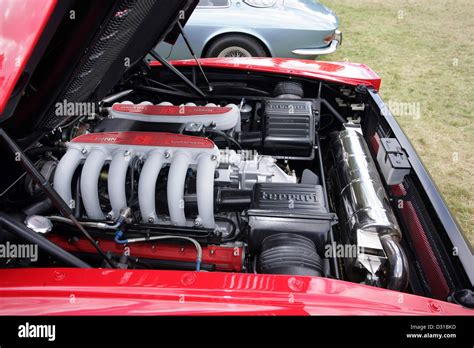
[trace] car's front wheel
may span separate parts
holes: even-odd
[[[259,41],[253,38],[239,35],[227,35],[219,38],[212,43],[205,54],[205,57],[267,57],[268,55],[266,51]]]

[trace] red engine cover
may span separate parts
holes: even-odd
[[[214,143],[209,139],[201,137],[184,135],[171,133],[157,132],[136,132],[131,131],[127,132],[110,132],[85,134],[75,138],[70,142],[75,143],[100,144],[121,145],[151,146],[162,147],[173,147],[196,148],[201,148],[210,149],[214,148]]]
[[[198,106],[175,106],[157,105],[115,104],[111,107],[113,111],[122,112],[132,113],[144,115],[154,115],[177,116],[188,116],[211,115],[220,116],[218,115],[223,115],[232,110],[232,108],[228,107],[220,107]]]

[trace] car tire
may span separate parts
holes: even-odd
[[[262,44],[255,39],[250,37],[239,35],[228,35],[219,38],[211,43],[204,56],[205,57],[267,57],[268,55]]]

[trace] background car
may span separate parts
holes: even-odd
[[[335,52],[341,42],[342,36],[338,29],[339,21],[334,12],[315,0],[201,0],[199,4],[186,25],[186,33],[197,56],[202,57],[247,57],[256,56],[271,57],[312,58],[316,56]],[[169,59],[184,59],[192,58],[181,36],[174,46],[163,42],[157,48],[158,53],[163,57]]]

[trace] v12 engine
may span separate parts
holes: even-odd
[[[344,258],[345,279],[402,290],[407,286],[407,270],[406,257],[400,244],[401,232],[386,196],[383,185],[366,144],[359,123],[347,122],[340,130],[325,135],[327,147],[321,148],[321,100],[290,95],[243,100],[239,103],[223,100],[216,103],[192,101],[182,104],[122,101],[103,108],[104,118],[87,122],[85,129],[78,126],[65,144],[65,153],[58,159],[43,160],[38,163],[39,169],[48,176],[58,194],[74,211],[76,217],[118,260],[120,267],[144,267],[171,269],[225,270],[266,273],[342,277],[339,261],[327,255],[327,249],[337,241],[356,245],[360,252]],[[71,221],[37,205],[29,208],[29,226],[34,229],[41,217],[55,225],[49,237],[66,250],[93,255],[81,238],[72,238]],[[123,247],[132,247],[134,260],[122,253]]]

